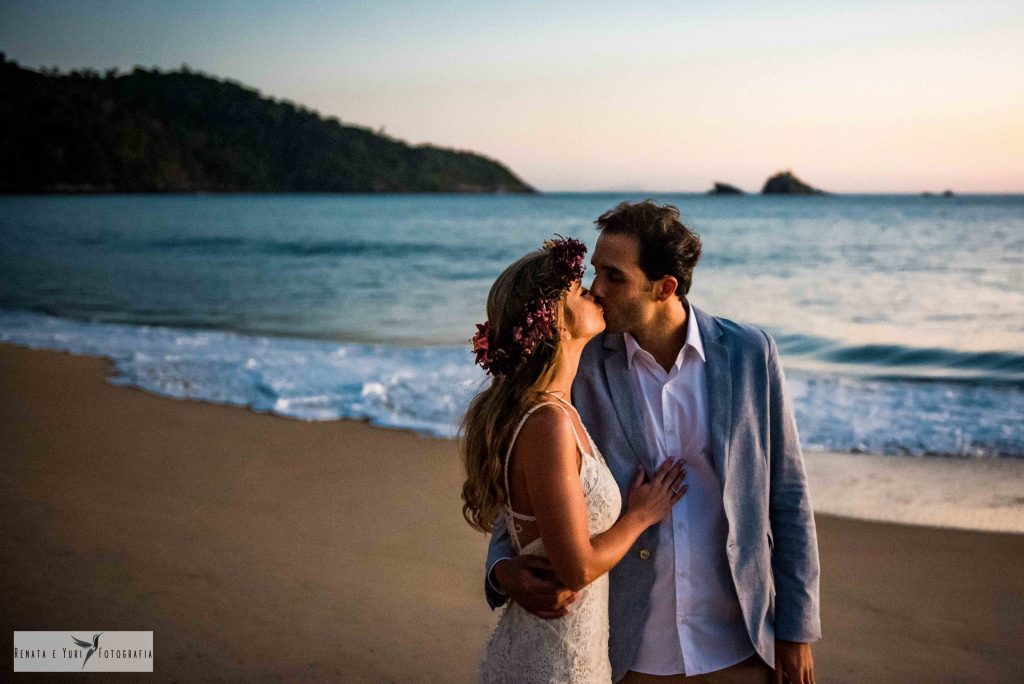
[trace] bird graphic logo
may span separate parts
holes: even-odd
[[[98,639],[102,633],[98,633],[93,636],[91,645],[89,642],[81,640],[71,635],[71,637],[76,644],[80,647],[88,650],[82,666],[83,671],[85,665],[91,656],[95,653],[98,648]]]

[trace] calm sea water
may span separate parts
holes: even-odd
[[[533,197],[270,195],[0,197],[0,341],[110,356],[118,363],[115,381],[167,395],[232,403],[303,419],[368,418],[379,424],[449,436],[483,375],[472,363],[467,340],[482,319],[487,288],[506,264],[556,233],[595,243],[594,218],[621,200],[643,199],[636,195],[554,194]],[[704,255],[695,272],[691,301],[711,313],[764,327],[779,341],[804,447],[884,454],[1024,457],[1024,196],[925,198],[913,196],[733,197],[673,195],[654,198],[675,204],[704,241]]]

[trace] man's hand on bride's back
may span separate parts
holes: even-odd
[[[568,606],[576,600],[579,594],[568,589],[558,580],[548,559],[540,556],[526,554],[501,561],[494,567],[494,575],[503,590],[509,594],[510,598],[529,612],[543,619],[553,619],[562,617],[569,612]]]

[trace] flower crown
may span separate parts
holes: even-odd
[[[517,371],[530,357],[539,346],[555,334],[555,306],[563,291],[567,290],[573,282],[582,278],[584,271],[584,259],[587,249],[583,243],[572,238],[560,238],[553,240],[545,240],[541,249],[552,252],[554,288],[537,286],[520,316],[513,320],[506,342],[499,346],[496,342],[496,331],[489,321],[476,325],[477,332],[471,340],[477,363],[491,376],[507,376]]]

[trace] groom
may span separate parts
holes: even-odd
[[[596,220],[600,235],[591,261],[597,272],[590,290],[604,309],[608,329],[585,348],[573,389],[573,401],[603,454],[625,499],[638,461],[651,475],[666,458],[686,459],[688,491],[665,520],[648,528],[623,560],[609,573],[610,655],[614,680],[623,684],[654,682],[815,682],[810,643],[820,637],[818,598],[819,570],[815,528],[797,432],[774,339],[759,329],[715,317],[691,305],[686,297],[701,250],[700,239],[680,222],[678,209],[648,201],[617,206]],[[495,523],[487,560],[486,595],[492,610],[510,598],[541,618],[556,619],[570,611],[575,594],[556,581],[546,558],[514,555],[502,516]]]

